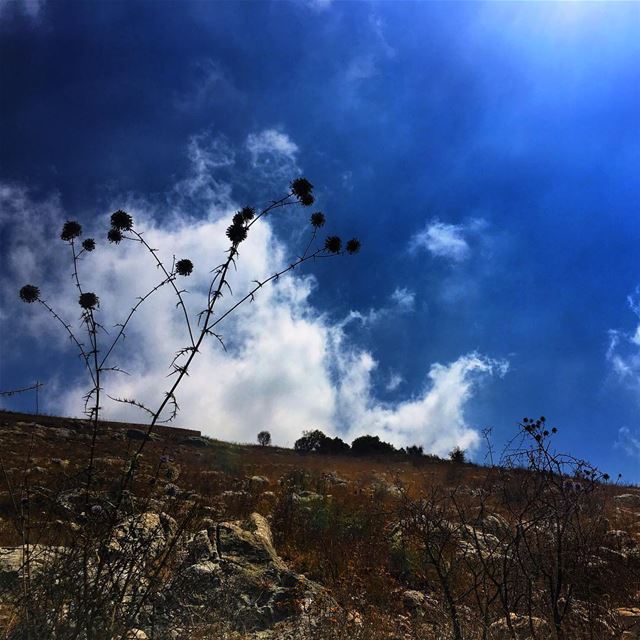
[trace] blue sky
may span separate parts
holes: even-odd
[[[269,428],[276,442],[292,443],[303,429],[317,427],[349,438],[373,431],[398,444],[420,443],[441,454],[457,443],[484,457],[478,430],[490,426],[497,446],[511,435],[519,418],[544,414],[559,429],[558,446],[629,480],[640,481],[640,265],[638,259],[640,195],[640,4],[592,3],[226,2],[2,2],[0,6],[0,128],[1,348],[0,389],[12,389],[42,379],[45,410],[79,412],[83,383],[76,358],[49,318],[17,301],[17,288],[31,280],[77,321],[64,245],[55,239],[65,218],[76,218],[101,239],[111,210],[125,207],[167,253],[189,251],[203,277],[192,284],[194,305],[222,244],[218,237],[237,206],[256,204],[278,194],[300,172],[316,184],[317,206],[327,214],[329,230],[361,238],[364,250],[355,258],[326,261],[285,282],[226,328],[230,351],[220,355],[213,344],[183,389],[181,422],[225,438],[250,441],[261,428]],[[112,382],[115,392],[152,397],[163,378],[162,358],[180,343],[178,321],[161,299],[149,309],[150,335],[134,334],[138,346],[115,354],[135,375]],[[307,210],[274,216],[246,250],[237,288],[296,253]],[[100,245],[86,274],[102,293],[106,324],[148,281],[114,276],[122,266],[138,275],[145,258]],[[5,408],[32,408],[30,396],[2,399]],[[105,408],[108,415],[121,416],[118,406]]]

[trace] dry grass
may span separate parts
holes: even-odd
[[[157,437],[146,444],[132,490],[138,500],[155,501],[169,483],[177,486],[179,495],[162,506],[180,522],[194,504],[199,508],[191,530],[198,530],[200,518],[237,519],[257,510],[270,519],[278,551],[294,569],[327,586],[349,620],[339,621],[321,637],[342,637],[335,628],[352,628],[349,638],[387,638],[401,626],[405,638],[427,638],[431,632],[450,638],[450,619],[442,605],[417,619],[408,614],[401,593],[412,588],[428,595],[439,594],[442,585],[425,555],[432,550],[433,530],[405,527],[412,544],[397,546],[398,522],[408,521],[425,508],[425,496],[437,496],[447,504],[442,512],[434,501],[429,517],[477,523],[479,510],[513,519],[514,509],[526,496],[523,491],[532,476],[526,470],[489,468],[397,456],[373,458],[342,456],[301,455],[288,449],[225,443],[209,439],[203,448],[184,442],[178,433],[157,429]],[[20,531],[12,525],[15,509],[12,499],[28,490],[32,544],[67,545],[71,539],[68,519],[54,498],[81,485],[90,429],[81,421],[39,416],[26,420],[24,416],[0,412],[0,441],[5,477],[0,497],[0,546],[21,545]],[[93,488],[96,496],[112,494],[125,472],[138,443],[125,438],[126,426],[104,424],[100,430]],[[612,497],[636,489],[602,484],[580,513],[581,523],[598,523],[597,536],[612,530],[628,531],[640,546],[640,517],[634,509],[617,506]],[[603,572],[600,580],[590,575],[576,585],[576,592],[608,607],[637,606],[640,602],[640,567],[624,565],[616,572],[615,579]],[[451,570],[450,586],[460,604],[460,624],[465,638],[477,638],[478,620],[473,615],[473,594],[467,593],[470,567],[463,562]],[[297,498],[306,490],[322,497],[301,505]],[[614,635],[586,635],[577,632],[564,638],[618,637]],[[496,603],[487,607],[493,618],[500,615]],[[494,486],[501,490],[477,493],[478,488]],[[251,476],[265,477],[269,483],[253,483]],[[447,498],[452,487],[457,487],[456,500]],[[159,462],[168,454],[170,461]]]

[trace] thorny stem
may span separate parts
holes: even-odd
[[[80,254],[76,254],[74,239],[68,241],[72,251],[73,259],[73,269],[74,267],[73,275],[74,281],[79,292],[81,294],[83,293],[82,288],[80,282],[78,268],[79,256],[82,252],[81,250]]]
[[[71,339],[76,345],[91,377],[92,381],[95,387],[96,382],[94,374],[90,364],[89,357],[82,344],[80,343],[71,329],[69,324],[64,321],[45,300],[38,298],[38,302],[44,306],[47,310],[64,328],[69,335]]]
[[[235,304],[214,322],[209,324],[215,302],[219,298],[219,293],[226,280],[226,276],[236,250],[232,247],[229,257],[222,268],[221,277],[219,284],[211,302],[206,311],[202,330],[198,339],[185,364],[178,369],[178,375],[173,385],[165,395],[164,399],[155,413],[146,431],[146,437],[142,440],[134,457],[137,458],[142,452],[148,439],[159,419],[162,412],[171,399],[175,400],[175,391],[184,377],[188,373],[188,369],[206,336],[220,322],[241,304],[252,298],[261,287],[290,271],[303,262],[316,258],[334,257],[341,254],[325,254],[323,249],[319,249],[312,254],[298,259],[285,268],[257,284],[255,288]],[[123,489],[128,484],[134,471],[133,465],[124,480]]]
[[[182,309],[186,325],[189,335],[191,346],[194,346],[194,338],[187,309],[182,296],[182,293],[175,284],[175,275],[169,273],[163,263],[156,254],[157,250],[152,248],[146,241],[141,234],[134,229],[129,230],[135,235],[137,239],[149,252],[153,257],[156,262],[157,267],[161,269],[165,275],[168,281],[172,286],[179,301],[178,304]]]
[[[121,337],[126,337],[124,333],[126,327],[134,314],[137,310],[149,297],[163,286],[175,279],[175,275],[171,274],[161,282],[150,290],[147,294],[139,298],[137,303],[133,306],[124,322],[120,325],[120,329],[104,356],[99,363],[99,367],[102,369],[106,361]]]
[[[279,278],[279,277],[292,270],[299,265],[311,259],[318,257],[326,257],[321,255],[324,250],[320,249],[310,255],[299,258],[284,269],[276,273],[262,281],[259,281],[255,287],[235,304],[226,311],[214,322],[206,327],[207,331],[212,329],[235,310],[238,307],[249,299],[252,299],[257,291],[270,282]]]
[[[95,375],[95,405],[92,411],[93,430],[90,451],[89,464],[87,470],[87,476],[85,492],[85,510],[88,510],[91,484],[92,480],[95,457],[96,443],[98,430],[100,403],[100,378],[101,368],[98,361],[97,327],[92,308],[88,309],[83,316],[92,345]],[[88,572],[89,558],[88,559],[89,549],[86,543],[83,550],[84,557],[83,560],[83,602],[85,606],[88,602],[88,594],[90,589]],[[87,615],[87,636],[88,640],[92,640],[93,634],[88,617]]]
[[[247,224],[247,229],[249,229],[262,217],[274,209],[295,204],[296,202],[289,199],[294,197],[293,192],[289,192],[287,195],[280,199],[272,202],[271,204],[254,217],[254,219]]]
[[[100,405],[100,379],[101,367],[98,360],[97,333],[97,327],[93,313],[93,310],[89,309],[84,313],[84,320],[87,325],[88,332],[92,341],[95,372],[95,405],[92,411],[93,432],[90,450],[90,456],[89,465],[87,471],[86,496],[85,502],[88,503],[90,486],[92,477],[95,453],[95,445],[97,437],[98,426]]]
[[[198,339],[194,342],[191,331],[191,348],[185,364],[176,369],[177,377],[170,389],[165,393],[165,397],[156,411],[147,429],[145,438],[141,442],[135,455],[136,459],[141,454],[152,431],[164,409],[171,400],[175,401],[175,391],[183,379],[188,373],[189,368],[207,334],[211,333],[211,328],[229,314],[231,309],[209,326],[210,321],[216,302],[222,295],[222,289],[227,283],[227,276],[230,266],[235,263],[235,258],[238,254],[238,243],[233,243],[229,251],[229,255],[225,262],[218,268],[209,290],[207,307],[204,313],[204,319]],[[275,279],[294,268],[299,264],[314,257],[322,257],[322,250],[318,250],[314,254],[299,259],[280,272],[275,274],[256,287],[253,291],[231,308],[234,309],[251,297],[264,284]],[[262,217],[274,209],[296,203],[290,199],[295,195],[291,192],[282,198],[274,201],[254,217],[252,221],[246,225],[247,230]],[[154,256],[159,266],[167,273],[165,268],[155,254],[155,252],[138,232],[132,231],[144,245]],[[125,477],[123,488],[128,484],[134,472],[133,464]],[[176,292],[182,304],[183,310],[186,317],[186,308],[176,287]],[[213,285],[217,280],[218,284],[212,294]]]
[[[304,257],[305,257],[315,239],[317,235],[317,229],[318,228],[314,227],[312,235],[302,255]]]
[[[232,243],[227,259],[217,269],[210,286],[206,309],[199,315],[204,318],[199,335],[195,338],[181,290],[175,285],[176,275],[173,266],[170,273],[157,255],[157,251],[148,244],[141,233],[133,229],[129,230],[134,237],[123,236],[128,239],[140,242],[154,258],[156,265],[164,273],[165,278],[137,301],[120,327],[119,331],[102,358],[99,354],[97,332],[100,326],[96,321],[93,308],[83,311],[83,319],[90,340],[91,350],[87,351],[71,329],[45,300],[37,299],[64,328],[78,349],[92,380],[93,388],[87,396],[88,401],[95,394],[94,408],[90,412],[93,428],[85,492],[85,508],[88,507],[91,486],[93,478],[101,396],[100,378],[106,362],[119,341],[125,337],[125,330],[134,314],[143,302],[164,285],[171,284],[183,313],[191,345],[183,350],[189,354],[183,366],[175,366],[176,378],[156,411],[151,413],[152,417],[146,433],[146,437],[140,444],[125,477],[122,481],[119,494],[112,514],[115,518],[125,495],[124,490],[135,474],[135,465],[155,425],[170,402],[176,403],[175,393],[206,336],[213,333],[212,329],[243,303],[254,298],[255,293],[266,284],[278,278],[308,260],[324,257],[334,257],[341,254],[330,254],[324,248],[308,254],[317,234],[315,227],[312,236],[302,255],[286,267],[262,281],[256,281],[257,286],[214,321],[211,321],[216,303],[222,296],[222,289],[226,286],[231,291],[228,281],[228,274],[238,255],[238,242]],[[92,604],[99,595],[99,579],[104,566],[104,558],[100,557],[96,575],[89,581],[89,547],[85,546],[83,567],[84,614],[87,614],[85,632],[89,640],[95,636],[91,613]],[[282,198],[273,201],[250,221],[245,222],[246,230],[272,210],[295,204],[294,193],[290,192]],[[73,279],[79,294],[83,293],[78,266],[79,259],[84,254],[84,249],[77,253],[73,238],[70,243],[73,259]],[[23,514],[22,519],[22,534],[27,537],[23,544],[26,555],[28,582],[29,542],[28,522],[25,528]],[[28,495],[28,485],[25,489]]]
[[[13,389],[4,391],[0,391],[0,397],[5,396],[10,396],[22,393],[29,391],[38,389],[45,384],[38,382],[30,386],[17,389]]]
[[[137,459],[141,453],[150,435],[162,412],[172,397],[175,391],[186,374],[191,363],[199,349],[207,334],[207,326],[210,316],[212,315],[215,302],[225,281],[229,268],[237,251],[236,245],[233,245],[229,252],[229,256],[224,264],[222,268],[219,285],[216,292],[217,294],[209,304],[206,311],[203,327],[197,340],[184,365],[179,369],[177,377],[175,381],[165,396],[159,407],[154,414],[146,432],[146,436],[140,444],[134,458]],[[125,478],[125,482],[124,487],[129,482],[134,472],[134,465],[132,465]]]

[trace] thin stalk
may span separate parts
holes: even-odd
[[[195,345],[194,338],[187,309],[182,296],[182,293],[175,284],[175,276],[172,276],[167,270],[163,263],[156,254],[157,250],[151,247],[140,233],[133,228],[129,231],[134,234],[139,242],[146,248],[153,257],[158,268],[162,270],[166,277],[168,282],[170,282],[178,299],[178,304],[182,309],[187,329],[189,334],[190,342],[192,347]]]
[[[125,335],[124,332],[126,327],[134,314],[137,310],[149,297],[163,286],[175,279],[175,275],[171,274],[161,282],[150,290],[147,294],[139,298],[137,303],[133,306],[124,322],[120,326],[120,330],[105,353],[99,364],[99,368],[103,368],[106,361],[121,337]]]

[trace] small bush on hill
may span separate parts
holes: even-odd
[[[358,455],[366,455],[379,454],[386,455],[396,453],[395,447],[389,443],[380,440],[379,436],[364,435],[357,438],[352,442],[351,449],[353,454]]]
[[[271,435],[268,431],[264,430],[264,431],[259,432],[257,436],[258,443],[262,446],[269,446],[271,443]]]

